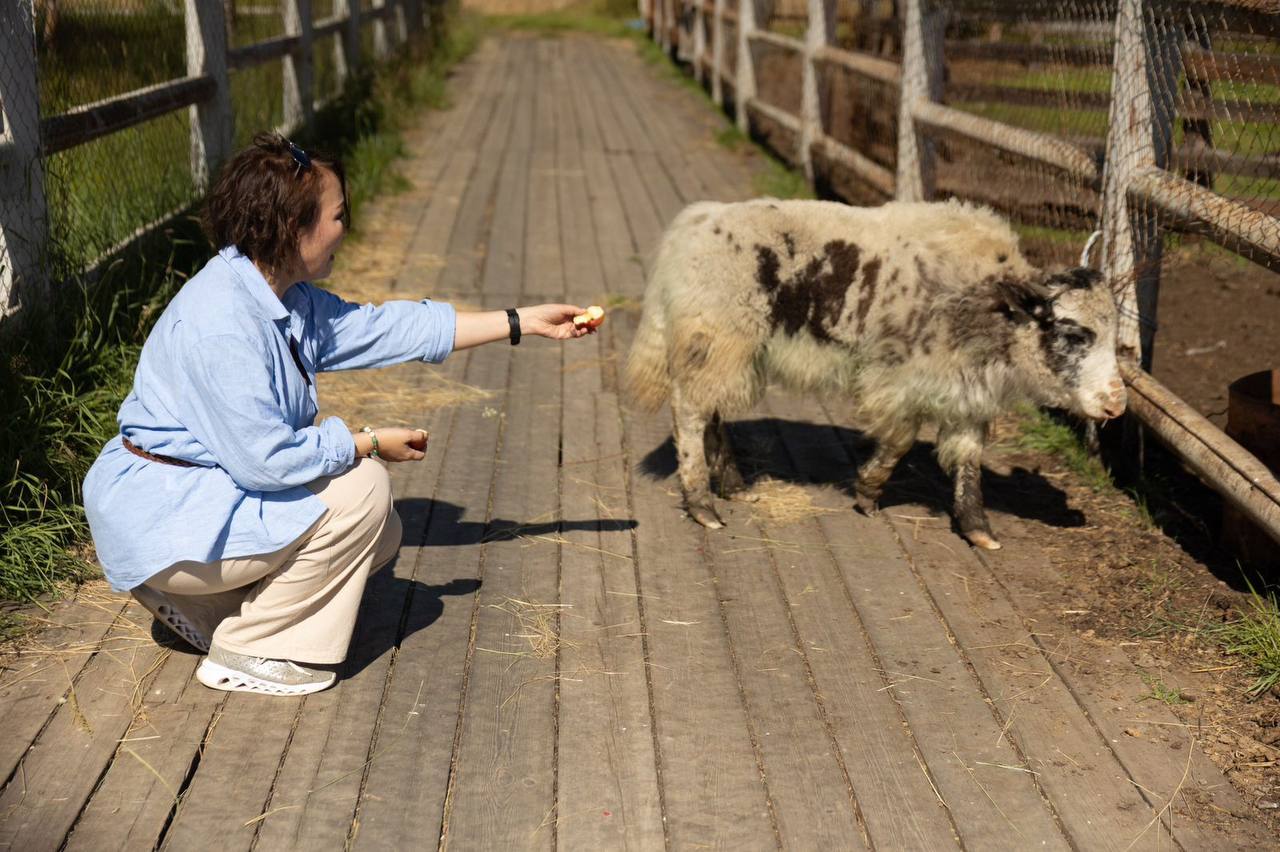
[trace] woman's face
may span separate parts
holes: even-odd
[[[299,242],[299,268],[295,280],[315,281],[327,278],[331,273],[335,255],[345,236],[345,203],[340,182],[335,173],[320,166],[319,171],[322,182],[318,218],[312,227],[301,235]]]

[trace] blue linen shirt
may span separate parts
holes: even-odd
[[[295,284],[280,300],[253,263],[234,248],[226,248],[188,281],[165,309],[143,346],[133,385],[118,414],[121,434],[142,450],[196,463],[189,468],[146,460],[124,449],[119,435],[107,443],[87,475],[82,493],[99,560],[113,588],[125,592],[179,561],[209,562],[277,551],[300,537],[327,509],[305,484],[349,469],[355,462],[354,440],[347,424],[333,416],[315,425],[318,403],[312,376],[318,372],[387,366],[416,359],[438,364],[453,350],[456,311],[446,303],[397,301],[359,307],[308,283]],[[290,351],[290,335],[308,375],[304,377]]]

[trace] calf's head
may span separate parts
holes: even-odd
[[[1014,327],[1014,342],[1010,353],[1014,368],[1021,372],[1034,397],[1042,404],[1069,409],[1075,414],[1101,421],[1121,416],[1126,406],[1126,394],[1116,359],[1117,314],[1114,297],[1097,272],[1083,267],[1056,273],[1043,273],[1030,280],[1001,281],[997,286],[1000,311]]]

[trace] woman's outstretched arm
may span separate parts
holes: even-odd
[[[519,318],[521,334],[525,336],[542,336],[554,339],[572,339],[591,333],[592,329],[574,326],[573,317],[584,312],[584,308],[566,304],[546,304],[515,309]],[[453,350],[466,349],[483,344],[508,339],[510,332],[508,316],[505,310],[498,311],[458,312]]]

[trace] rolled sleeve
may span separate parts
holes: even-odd
[[[293,289],[299,291],[297,298],[307,300],[316,347],[315,356],[317,370],[335,371],[389,366],[415,360],[433,363],[443,362],[453,350],[456,327],[456,310],[448,303],[425,300],[419,302],[398,300],[376,305],[356,305],[311,285],[299,284]]]

